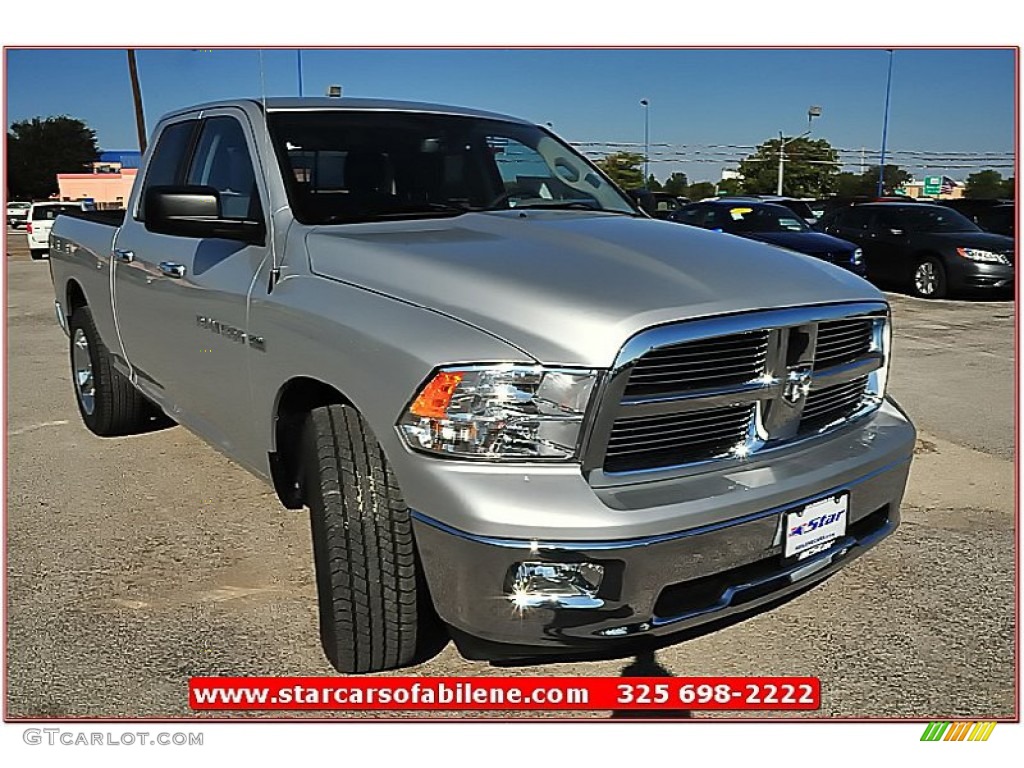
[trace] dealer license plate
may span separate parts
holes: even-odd
[[[801,559],[829,548],[838,539],[846,534],[849,502],[849,493],[845,492],[805,505],[803,508],[786,513],[784,556]]]

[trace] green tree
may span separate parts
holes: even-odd
[[[668,193],[678,196],[687,196],[689,187],[687,175],[682,172],[673,172],[663,185],[663,190]]]
[[[697,201],[706,198],[716,196],[716,185],[710,182],[703,181],[689,185],[688,190],[688,196],[692,200]]]
[[[720,181],[717,188],[719,195],[728,196],[733,196],[742,195],[744,192],[743,180],[734,178],[731,178]]]
[[[641,153],[623,152],[618,152],[607,155],[596,161],[596,165],[600,168],[620,187],[624,189],[634,189],[643,186],[643,175],[642,168],[644,157]]]
[[[1003,188],[1001,193],[1001,197],[1009,199],[1015,199],[1015,177],[1012,176],[1003,181]]]
[[[57,173],[87,172],[99,154],[95,133],[81,120],[62,115],[16,122],[10,126],[7,136],[8,190],[13,199],[46,199],[58,191]]]
[[[835,191],[836,178],[838,174],[838,154],[826,139],[795,138],[787,140],[785,147],[785,160],[783,194],[789,196],[803,197],[807,196],[822,197]],[[746,192],[752,194],[774,194],[777,190],[777,184],[780,140],[776,138],[764,142],[750,155],[740,162],[739,171],[744,178],[743,187]]]
[[[838,197],[873,197],[877,195],[879,167],[874,166],[859,175],[851,172],[842,172],[837,175],[835,181],[835,192]],[[911,179],[911,175],[896,165],[886,164],[884,173],[883,194],[890,195]]]
[[[855,197],[868,194],[865,190],[870,181],[866,182],[864,175],[850,172],[841,172],[836,179],[836,196],[844,198]],[[870,193],[874,195],[874,187]]]
[[[992,199],[1005,196],[1005,183],[1000,172],[993,170],[983,170],[969,175],[966,180],[965,197],[977,199]]]
[[[653,174],[650,174],[648,178],[646,186],[648,190],[654,192],[658,192],[663,191],[663,186],[656,178]]]
[[[883,195],[892,195],[905,184],[912,180],[912,175],[895,165],[885,164],[883,178]],[[879,166],[873,166],[861,176],[865,179],[865,190],[862,194],[871,195],[876,195],[879,175]]]

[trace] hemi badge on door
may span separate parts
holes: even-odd
[[[250,347],[259,351],[265,351],[265,339],[261,336],[249,335],[245,331],[205,316],[198,315],[196,319],[199,326],[219,335],[223,336],[239,343],[248,343]]]

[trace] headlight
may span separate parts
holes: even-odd
[[[853,252],[850,259],[851,265],[856,266],[862,265],[863,261],[863,252],[861,248],[856,248]]]
[[[407,443],[414,449],[455,457],[497,460],[570,460],[577,457],[584,415],[598,377],[597,371],[560,369],[503,364],[490,366],[462,366],[439,369],[420,390],[399,421],[398,428]]]
[[[892,337],[891,319],[888,314],[883,317],[876,317],[873,322],[871,350],[882,353],[883,359],[883,365],[877,370],[870,374],[869,379],[868,391],[878,398],[879,404],[886,393],[888,374],[891,359]]]
[[[1004,254],[997,253],[986,250],[970,248],[956,248],[957,252],[960,256],[976,262],[991,263],[996,263],[1005,265],[1009,265],[1010,262]]]

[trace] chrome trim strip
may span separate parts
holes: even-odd
[[[625,418],[635,418],[656,415],[663,413],[680,413],[690,410],[702,410],[719,406],[748,403],[781,394],[782,384],[774,378],[764,377],[738,385],[711,389],[693,390],[678,395],[649,398],[624,398],[621,404],[622,412],[621,416]]]
[[[416,521],[446,533],[477,544],[506,548],[521,549],[529,553],[547,550],[588,551],[593,550],[614,550],[647,546],[703,534],[747,523],[784,512],[798,506],[851,489],[855,486],[910,463],[912,455],[887,464],[847,483],[793,501],[789,503],[736,518],[691,529],[653,536],[630,539],[585,541],[545,541],[491,537],[467,532],[444,523],[410,507],[410,516]]]
[[[776,310],[758,311],[679,322],[655,327],[641,332],[626,342],[613,364],[613,372],[634,362],[649,351],[659,347],[720,336],[841,319],[854,316],[888,312],[888,306],[883,302],[861,302],[855,303],[800,307]]]
[[[64,314],[63,309],[59,301],[55,299],[54,304],[55,312],[58,324],[66,336],[70,337],[70,334],[66,318]]]

